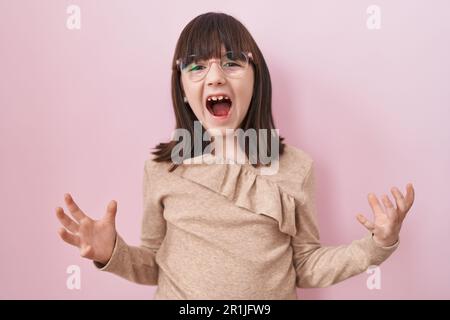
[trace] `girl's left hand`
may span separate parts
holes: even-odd
[[[385,193],[382,198],[384,208],[382,207],[375,194],[369,192],[368,201],[373,211],[375,219],[373,222],[369,221],[364,215],[360,214],[356,216],[358,221],[369,230],[373,234],[373,238],[376,243],[381,246],[386,247],[394,245],[398,240],[402,223],[407,213],[411,207],[414,201],[414,190],[412,184],[408,183],[406,187],[406,196],[403,195],[397,187],[390,188],[396,202],[396,207]]]

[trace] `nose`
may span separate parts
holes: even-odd
[[[220,67],[218,62],[215,61],[211,63],[210,69],[206,76],[206,83],[208,86],[219,85],[223,84],[227,81],[224,74]]]

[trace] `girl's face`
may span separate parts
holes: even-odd
[[[203,79],[199,81],[194,81],[184,72],[181,73],[181,80],[187,102],[198,119],[206,130],[216,129],[222,135],[226,135],[226,129],[237,129],[243,120],[247,113],[253,93],[254,77],[254,71],[250,62],[240,78],[228,77],[222,70],[220,66],[220,59],[211,61],[211,66],[209,71]],[[225,54],[225,49],[222,45],[222,55]],[[223,100],[219,100],[221,96]]]

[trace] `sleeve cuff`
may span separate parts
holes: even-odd
[[[396,249],[398,247],[399,243],[399,239],[398,238],[397,242],[390,246],[382,246],[376,243],[377,242],[373,239],[373,235],[371,232],[370,237],[372,240],[372,241],[376,247],[389,250],[392,249]]]
[[[374,241],[373,237],[371,232],[365,237],[363,239],[363,246],[368,256],[371,265],[372,264],[379,265],[384,261],[399,247],[400,239],[394,244],[390,246],[386,247],[381,246]]]

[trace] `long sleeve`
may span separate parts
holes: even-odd
[[[163,207],[161,199],[156,192],[157,174],[154,170],[152,160],[148,159],[144,168],[143,189],[143,214],[141,232],[141,242],[140,246],[131,246],[125,243],[121,236],[117,233],[115,245],[111,258],[105,266],[95,261],[94,265],[102,271],[107,271],[133,282],[141,284],[153,285],[157,285],[158,279],[158,266],[156,262],[156,254],[164,238],[166,231],[166,223],[163,216]]]
[[[381,247],[377,245],[370,234],[363,238],[352,242],[348,245],[334,246],[321,246],[316,218],[314,161],[311,164],[303,182],[302,190],[303,198],[296,207],[296,216],[297,232],[295,236],[291,238],[291,242],[293,249],[293,255],[294,265],[296,272],[296,286],[301,288],[314,287],[326,287],[366,271],[369,266],[374,265],[378,265],[388,258],[398,246],[399,242],[389,247]]]

